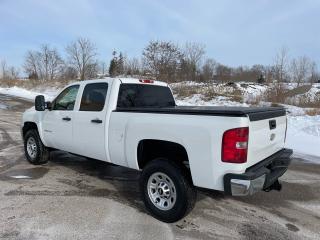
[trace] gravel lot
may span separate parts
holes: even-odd
[[[320,165],[309,163],[300,158],[296,158],[288,171],[282,179],[284,189],[280,192],[262,192],[250,197],[240,198],[227,197],[218,192],[200,190],[195,208],[185,219],[173,224],[165,224],[154,219],[145,211],[138,188],[139,172],[101,162],[73,156],[62,152],[53,152],[49,163],[42,166],[33,166],[27,163],[24,157],[20,129],[21,113],[27,108],[31,106],[30,102],[0,94],[0,239],[138,239],[278,239],[320,239]]]

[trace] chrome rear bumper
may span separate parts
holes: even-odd
[[[253,166],[247,169],[244,174],[232,174],[232,173],[224,175],[224,189],[226,194],[234,196],[240,196],[251,195],[261,190],[268,191],[275,189],[276,190],[281,190],[281,185],[278,180],[279,176],[280,177],[286,172],[291,160],[292,150],[290,149],[284,149]]]

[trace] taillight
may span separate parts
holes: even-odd
[[[154,80],[144,79],[146,80],[139,80],[139,82],[144,83],[154,83]]]
[[[235,163],[245,163],[247,160],[248,139],[249,135],[249,130],[248,126],[243,128],[237,128],[228,130],[224,132],[222,142],[222,161],[224,162]]]

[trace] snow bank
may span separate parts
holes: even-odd
[[[56,88],[49,88],[42,91],[42,90],[37,89],[33,90],[29,90],[22,88],[14,86],[15,87],[7,88],[1,88],[0,86],[0,94],[4,94],[18,97],[26,99],[31,100],[33,101],[37,95],[44,95],[46,100],[52,100],[56,95],[58,91]]]
[[[192,105],[203,106],[249,106],[249,105],[245,103],[241,103],[232,101],[230,101],[227,97],[219,96],[209,101],[204,101],[202,95],[200,94],[195,94],[195,95],[181,99],[176,98],[176,101],[177,105],[192,106]]]
[[[320,115],[316,116],[288,116],[288,125],[287,136],[286,147],[294,149],[295,152],[315,156],[320,156]]]

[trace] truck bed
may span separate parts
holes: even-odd
[[[114,112],[124,112],[147,113],[170,114],[202,115],[222,116],[239,117],[249,117],[250,121],[257,121],[272,118],[278,117],[286,115],[286,110],[281,107],[230,107],[208,106],[176,106],[172,107],[136,108],[117,108]]]

